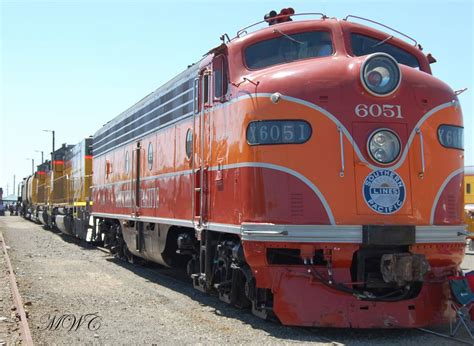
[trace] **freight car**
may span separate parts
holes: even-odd
[[[254,314],[264,318],[276,317],[285,325],[370,328],[421,327],[444,319],[448,310],[447,276],[457,273],[464,254],[463,197],[463,119],[456,92],[431,74],[430,64],[436,59],[423,53],[416,41],[402,34],[403,39],[355,22],[351,16],[341,20],[320,15],[320,19],[298,21],[290,8],[277,13],[272,11],[264,18],[269,27],[251,32],[253,25],[242,30],[232,40],[224,35],[220,44],[199,61],[105,125],[94,136],[93,216],[108,245],[120,256],[132,259],[139,257],[168,266],[186,266],[196,288],[206,292],[216,292],[221,300],[242,307],[250,306]]]
[[[38,166],[37,167],[37,171],[33,174],[24,179],[21,184],[22,204],[22,213],[24,217],[31,220],[36,222],[40,222],[40,218],[41,214],[42,206],[44,202],[44,189],[43,189],[46,171],[50,161],[47,161]]]

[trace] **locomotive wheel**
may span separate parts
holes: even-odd
[[[141,265],[141,266],[146,264],[146,260],[143,259],[132,254],[128,248],[127,244],[124,241],[123,243],[122,250],[123,256],[122,258],[126,261],[131,264],[137,265]]]
[[[134,264],[135,264],[135,257],[129,250],[126,243],[124,242],[123,241],[122,252],[122,258],[129,263]]]

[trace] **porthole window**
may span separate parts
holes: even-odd
[[[150,142],[148,146],[148,169],[151,170],[152,170],[153,166],[153,146],[151,142]]]
[[[125,158],[125,173],[129,173],[129,155],[128,151],[126,151]]]
[[[188,129],[186,136],[186,141],[185,145],[186,155],[188,159],[190,159],[193,151],[193,134],[191,129]]]

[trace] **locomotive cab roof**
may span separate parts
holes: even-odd
[[[307,31],[312,31],[320,29],[327,29],[331,36],[332,43],[334,47],[333,55],[354,56],[351,47],[351,33],[364,35],[379,41],[379,45],[387,43],[411,54],[418,60],[419,67],[423,72],[432,73],[429,64],[436,61],[430,54],[426,55],[422,52],[422,48],[417,41],[409,36],[378,22],[365,18],[349,15],[342,19],[330,18],[323,14],[319,13],[303,13],[301,14],[294,14],[290,17],[299,16],[317,15],[321,18],[314,19],[296,20],[275,23],[251,32],[250,29],[265,23],[266,20],[258,22],[238,31],[236,36],[228,42],[229,49],[243,51],[252,44],[274,37],[290,35]],[[369,23],[376,24],[388,30],[382,31],[363,24],[351,21],[351,17],[360,20],[364,20]]]

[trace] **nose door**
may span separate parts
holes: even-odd
[[[406,124],[401,123],[359,122],[353,122],[352,127],[354,140],[361,153],[354,153],[355,177],[357,212],[358,215],[372,215],[376,214],[387,217],[407,216],[412,215],[411,180],[410,175],[410,163],[408,158],[404,158],[402,154],[408,139],[407,128]],[[377,162],[369,153],[369,142],[376,132],[384,129],[389,130],[397,136],[400,141],[400,153],[395,161],[385,165]],[[384,222],[382,218],[379,222]]]

